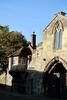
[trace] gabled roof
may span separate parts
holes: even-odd
[[[64,15],[67,13],[63,12],[58,12],[60,13],[55,14],[55,17],[53,19],[46,27],[43,31],[44,32],[53,22],[59,15],[64,16],[65,16],[66,19],[67,16]]]
[[[23,47],[16,51],[12,54],[8,57],[20,56],[31,55],[32,53],[31,49],[29,47],[23,46]]]
[[[10,56],[16,56],[20,55],[20,54],[23,49],[23,47],[19,49],[11,54]]]

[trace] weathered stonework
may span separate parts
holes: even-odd
[[[43,40],[37,47],[36,44],[36,37],[34,34],[34,39],[31,40],[33,40],[32,45],[27,46],[29,47],[24,47],[19,50],[20,52],[15,53],[15,56],[18,56],[19,60],[18,65],[19,66],[12,66],[12,62],[11,60],[14,56],[14,54],[12,58],[8,58],[10,59],[9,66],[10,74],[11,74],[13,78],[10,78],[11,81],[12,79],[12,86],[15,91],[23,91],[23,89],[25,93],[30,95],[44,95],[57,96],[62,96],[64,95],[62,94],[67,92],[67,17],[64,12],[63,12],[56,14],[56,16],[54,18],[43,31]],[[23,67],[23,65],[20,66],[20,60],[23,56],[28,60],[26,64],[26,67]],[[59,33],[61,29],[62,33],[62,40],[61,44],[62,46],[60,48],[60,42],[59,42],[58,43],[59,46],[57,47],[55,47],[57,40],[55,39],[59,38],[59,40],[58,41],[60,41],[60,37],[61,35]],[[18,67],[19,69],[15,70],[10,69],[13,68],[15,68]],[[11,83],[10,82],[8,77],[7,79],[7,83]],[[58,37],[56,37],[56,30],[58,33]],[[20,70],[19,71],[20,67],[22,67],[22,70]],[[22,56],[18,55],[21,54]],[[23,55],[22,53],[23,51]],[[30,61],[29,59],[30,57]],[[25,53],[25,56],[24,55]]]
[[[67,17],[61,14],[61,13],[59,13],[54,17],[54,19],[49,23],[49,25],[43,30],[43,42],[37,46],[37,48],[33,51],[33,54],[32,54],[32,60],[28,66],[28,70],[33,70],[35,72],[35,69],[36,71],[42,72],[42,73],[45,72],[46,73],[48,71],[49,74],[45,77],[46,76],[42,77],[42,80],[43,80],[43,78],[45,78],[44,80],[44,83],[42,84],[42,83],[40,85],[42,86],[44,84],[44,87],[43,87],[44,88],[44,92],[41,91],[41,93],[45,93],[47,95],[59,96],[59,95],[63,96],[63,92],[64,94],[64,95],[66,90],[65,90],[67,85],[66,85],[67,81],[65,81],[67,79],[66,77],[67,77],[66,71],[62,71],[62,70],[67,70]],[[54,45],[56,44],[54,43],[55,42],[55,30],[56,28],[55,27],[59,25],[59,23],[61,28],[62,28],[62,48],[55,48]],[[48,79],[51,80],[52,79],[52,80],[55,80],[53,82],[56,81],[56,82],[55,82],[56,84],[53,84],[53,85],[55,85],[55,88],[52,88],[50,89],[50,87],[52,87],[52,84],[49,84],[49,83],[52,83],[52,81],[49,81],[46,83],[46,82]],[[50,74],[52,70],[54,69],[54,66],[56,66],[57,68],[55,68],[55,69],[57,69],[57,72],[54,73],[52,73],[52,75]],[[60,76],[59,76],[60,78],[57,78],[57,79],[52,79],[52,77],[55,77],[55,75],[58,77],[57,75],[58,75],[58,72]],[[56,61],[58,61],[58,63],[61,63],[61,64],[57,65]],[[58,81],[58,84],[60,79],[60,85],[59,84],[57,85],[57,83],[56,83]],[[37,76],[35,76],[35,79],[38,79]],[[63,66],[65,69],[61,68],[61,66]],[[38,85],[37,82],[35,82],[37,84],[36,87],[38,87]],[[36,89],[34,87],[35,91],[37,90],[37,88]],[[52,94],[51,94],[51,91],[53,91]],[[51,64],[55,63],[54,65]],[[55,61],[54,61],[54,58],[55,58]],[[53,68],[50,67],[53,66]],[[46,77],[49,77],[46,79]],[[50,70],[49,68],[51,68]],[[58,70],[57,68],[59,68]],[[47,84],[49,85],[47,86]],[[61,87],[60,89],[59,87]],[[51,62],[51,61],[53,61]],[[58,66],[60,66],[58,67]],[[60,86],[58,87],[58,86]],[[54,89],[52,90],[52,89]],[[57,90],[59,90],[57,91]],[[47,91],[49,91],[47,92]],[[52,59],[53,59],[53,60]],[[58,60],[57,59],[58,59]],[[61,64],[62,64],[62,65]],[[49,71],[48,71],[49,70]],[[61,74],[62,73],[62,74]],[[64,73],[65,73],[65,74]],[[34,76],[33,77],[34,77]],[[40,78],[39,79],[40,79]],[[45,84],[46,84],[46,85]],[[57,88],[58,88],[58,89]],[[45,91],[46,91],[46,92]],[[59,91],[59,92],[58,92]],[[37,93],[38,93],[38,92]]]
[[[43,32],[43,43],[42,41],[41,45],[37,46],[36,50],[33,52],[32,59],[31,63],[28,65],[28,69],[32,68],[30,69],[40,71],[44,72],[45,68],[45,67],[51,59],[57,56],[61,57],[62,58],[67,62],[67,52],[66,54],[67,50],[67,34],[66,36],[67,32],[67,17],[63,15],[59,14],[57,14],[53,20],[52,20],[50,24],[49,22],[49,24],[45,29]],[[62,48],[60,49],[55,49],[54,46],[54,30],[53,30],[55,25],[57,21],[61,21],[63,26],[62,42]]]
[[[7,86],[12,86],[12,77],[9,73],[8,71],[6,75],[6,73],[1,74],[0,77],[0,84],[9,85]]]

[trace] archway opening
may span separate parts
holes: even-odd
[[[46,73],[44,78],[46,77],[46,80],[44,79],[45,80],[44,84],[45,82],[44,86],[44,89],[47,89],[45,90],[48,96],[57,97],[61,97],[65,86],[66,84],[66,70],[64,66],[61,62],[57,61],[59,62],[54,63],[54,66],[52,63],[52,67],[50,64],[50,67]]]

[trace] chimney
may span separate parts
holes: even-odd
[[[36,50],[36,35],[34,31],[32,34],[32,40],[31,44],[34,50],[35,48]]]
[[[58,13],[62,15],[64,16],[66,13],[62,11]]]

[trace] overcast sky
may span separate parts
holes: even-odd
[[[0,0],[0,25],[9,25],[10,31],[17,31],[22,32],[22,33],[26,38],[29,41],[31,41],[31,35],[33,31],[35,31],[37,36],[37,42],[38,44],[41,40],[42,42],[42,33],[43,29],[47,26],[52,19],[55,13],[56,14],[58,12],[63,11],[67,13],[67,0]]]

